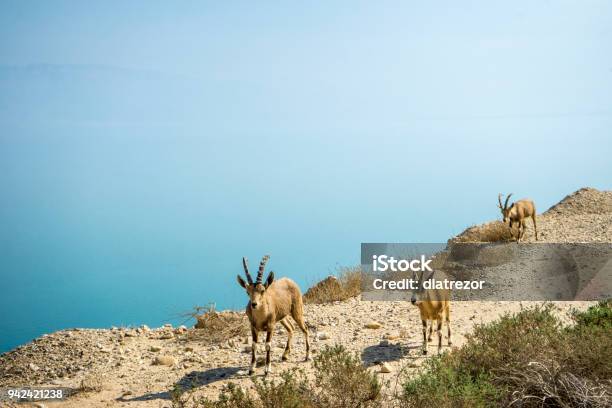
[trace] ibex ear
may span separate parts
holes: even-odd
[[[274,280],[274,273],[275,272],[271,271],[268,276],[266,281],[265,286],[267,288],[271,285]]]
[[[242,279],[240,275],[237,275],[237,280],[240,286],[241,286],[246,289],[247,285],[243,278]]]

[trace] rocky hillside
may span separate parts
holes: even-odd
[[[250,338],[239,327],[221,341],[211,341],[209,337],[196,335],[200,329],[168,326],[154,329],[143,326],[138,328],[114,328],[106,330],[80,329],[65,330],[46,335],[0,356],[0,387],[38,385],[75,388],[76,393],[64,402],[43,402],[44,407],[171,407],[171,391],[178,386],[211,397],[216,397],[221,387],[231,381],[247,389],[253,386],[247,373],[250,357]],[[354,297],[346,301],[305,305],[305,317],[311,333],[315,355],[323,346],[339,343],[358,354],[363,362],[383,380],[385,394],[393,393],[398,373],[413,375],[426,359],[420,352],[421,328],[418,310],[407,302],[371,302]],[[538,217],[543,242],[612,242],[612,192],[602,192],[592,189],[580,189]],[[493,321],[503,313],[520,311],[528,302],[455,302],[452,311],[453,347],[460,347],[476,323]],[[288,362],[281,362],[280,358],[286,341],[286,334],[279,325],[273,340],[273,380],[282,370],[297,367],[312,373],[312,362],[303,362],[305,347],[303,336],[297,331],[294,336],[294,347]],[[560,302],[559,315],[567,317],[570,308],[584,309],[593,302]],[[530,228],[527,233],[527,241],[534,239]],[[263,375],[263,367],[259,367],[257,375]],[[228,314],[228,321],[237,316]],[[448,349],[446,337],[443,349]],[[436,348],[430,346],[431,356]]]
[[[539,242],[557,243],[578,242],[612,242],[612,191],[601,191],[591,188],[582,188],[566,197],[557,204],[537,216],[537,222],[539,237]],[[480,225],[471,227],[451,240],[472,242],[483,241],[496,241],[510,238],[507,234],[508,227],[499,221],[494,221]],[[527,230],[524,238],[525,242],[535,242],[532,219],[526,220]]]

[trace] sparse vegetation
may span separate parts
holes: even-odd
[[[375,375],[367,370],[356,355],[350,354],[342,345],[324,348],[314,361],[315,373],[314,380],[309,378],[301,371],[293,370],[283,372],[279,381],[270,381],[266,379],[253,379],[255,393],[250,393],[231,383],[224,387],[216,402],[205,398],[193,399],[191,395],[174,393],[173,402],[173,408],[195,407],[202,408],[252,408],[256,407],[269,408],[318,408],[337,407],[341,408],[358,407],[376,407],[380,405],[381,396],[380,394],[381,386]]]
[[[80,384],[76,392],[98,392],[102,391],[104,387],[104,384],[101,373],[94,371],[88,374],[82,379]]]
[[[582,313],[576,313],[577,324],[569,327],[563,327],[553,313],[550,305],[524,310],[514,315],[506,315],[494,323],[478,326],[468,338],[468,343],[460,349],[432,360],[420,376],[407,382],[404,386],[403,403],[407,406],[472,406],[571,407],[576,406],[603,407],[612,405],[612,334],[610,302],[603,302]]]
[[[304,303],[327,303],[335,301],[342,301],[357,296],[361,293],[362,273],[360,265],[353,267],[340,267],[336,276],[330,276],[319,282],[310,288],[304,295]]]
[[[456,237],[451,240],[455,242],[501,242],[513,240],[509,226],[501,221],[494,221],[485,224],[471,227],[467,229]]]
[[[194,311],[188,315],[196,319],[196,323],[195,328],[201,330],[192,330],[187,333],[187,341],[199,341],[208,344],[220,343],[237,336],[245,336],[250,333],[250,326],[246,315],[242,312],[235,312],[229,311],[217,312],[212,304],[206,307],[196,307]]]

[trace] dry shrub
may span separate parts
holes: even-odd
[[[345,300],[357,296],[361,293],[362,274],[360,265],[355,267],[343,267],[338,270],[337,276],[330,276],[319,282],[313,286],[305,293],[303,298],[305,303],[326,303]]]
[[[253,376],[254,393],[250,393],[235,384],[230,383],[222,389],[218,400],[214,401],[206,398],[192,399],[186,394],[173,399],[173,408],[191,407],[196,408],[253,408],[257,407],[266,408],[321,408],[336,407],[340,408],[359,407],[367,408],[381,406],[381,387],[375,374],[369,372],[357,356],[350,353],[342,346],[329,347],[328,345],[314,360],[315,374],[313,381],[303,371],[291,370],[283,372],[278,380],[274,381],[266,378],[258,379]]]
[[[510,232],[508,225],[500,221],[494,221],[486,224],[470,227],[456,237],[451,240],[454,242],[498,242],[509,241],[513,239]]]
[[[187,341],[200,341],[206,344],[211,344],[220,343],[237,336],[245,336],[250,333],[250,326],[247,318],[244,312],[223,311],[218,313],[213,305],[206,307],[196,307],[191,316],[196,319],[195,329],[188,332]]]
[[[498,370],[497,374],[505,376],[505,382],[510,385],[512,390],[509,406],[533,406],[584,407],[602,408],[612,406],[612,398],[610,387],[576,375],[563,369],[557,364],[553,362],[548,364],[536,362],[530,362],[527,366],[520,369],[504,369]]]
[[[381,405],[381,386],[375,374],[367,370],[356,355],[349,353],[342,345],[326,346],[314,360],[315,376],[315,387],[308,393],[312,399],[314,407],[377,407]]]

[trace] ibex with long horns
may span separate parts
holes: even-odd
[[[239,274],[237,277],[238,283],[245,289],[249,297],[249,302],[246,307],[246,313],[250,322],[253,342],[250,374],[254,373],[256,365],[256,354],[259,331],[267,331],[265,347],[266,351],[266,357],[265,374],[271,373],[271,361],[272,337],[276,323],[280,322],[288,332],[288,340],[281,360],[285,361],[290,353],[292,336],[294,327],[288,318],[290,314],[305,336],[306,352],[306,361],[310,359],[310,351],[308,330],[303,320],[303,304],[301,291],[296,283],[290,279],[286,278],[274,280],[274,272],[270,272],[266,280],[262,283],[264,268],[270,256],[266,255],[262,259],[260,263],[256,281],[253,281],[249,272],[247,259],[243,257],[243,266],[247,281],[246,283]]]
[[[530,217],[532,218],[535,232],[535,239],[538,240],[538,236],[536,220],[536,209],[533,201],[528,199],[522,199],[512,204],[508,208],[508,203],[512,193],[507,196],[504,204],[502,207],[502,196],[501,192],[498,196],[498,205],[502,214],[504,224],[508,219],[511,236],[514,237],[512,230],[513,223],[518,223],[518,233],[517,242],[520,242],[524,235],[526,226],[525,224],[525,220]]]

